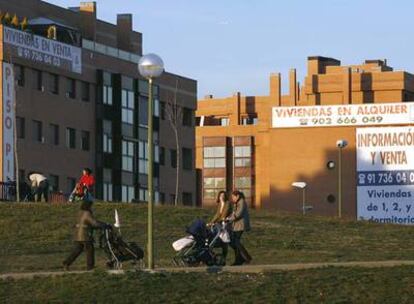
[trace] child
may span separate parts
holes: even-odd
[[[90,168],[84,168],[81,177],[76,185],[75,189],[74,189],[69,198],[69,202],[84,200],[88,200],[92,201],[93,199],[92,193],[93,191],[93,187],[95,183],[95,179]]]

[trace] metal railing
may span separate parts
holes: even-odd
[[[16,182],[0,182],[0,202],[16,202]],[[67,202],[68,195],[67,195],[60,191],[53,191],[49,193],[49,203],[63,203]],[[23,202],[34,201],[34,197],[31,197],[31,190],[28,185],[24,183],[20,183],[20,200]]]

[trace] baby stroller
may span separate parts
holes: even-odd
[[[70,195],[68,201],[71,202],[79,202],[85,200],[91,200],[92,198],[92,197],[87,187],[79,183],[78,183]]]
[[[128,242],[124,241],[121,235],[120,230],[120,226],[118,214],[115,209],[115,218],[116,220],[114,226],[118,228],[116,232],[111,225],[107,225],[106,227],[101,230],[101,234],[99,240],[99,245],[104,251],[108,259],[106,264],[109,268],[114,269],[122,269],[122,263],[127,261],[131,261],[134,265],[143,260],[144,254],[143,250],[139,247],[137,243],[133,242]]]
[[[223,266],[225,262],[221,254],[215,252],[215,248],[221,248],[222,244],[230,242],[229,234],[227,230],[227,222],[222,222],[209,227],[202,220],[198,219],[191,224],[186,230],[189,235],[174,242],[172,245],[177,252],[176,256],[173,259],[173,264],[177,266],[182,266],[193,267],[202,264],[209,266]]]

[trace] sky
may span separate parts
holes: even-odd
[[[132,13],[134,20],[134,30],[143,33],[143,43],[144,53],[156,53],[163,58],[167,71],[198,80],[198,96],[202,97],[209,94],[219,97],[231,96],[235,92],[240,92],[244,95],[269,95],[269,73],[281,72],[282,76],[282,90],[287,94],[289,69],[296,67],[300,83],[306,74],[306,61],[308,56],[320,55],[339,59],[344,65],[361,63],[366,59],[387,59],[389,64],[397,70],[405,70],[414,73],[413,48],[414,19],[412,15],[414,10],[414,1],[410,0],[283,0],[212,0],[206,1],[184,0],[97,0],[98,18],[116,24],[116,13]],[[63,7],[78,6],[81,0],[46,0]]]

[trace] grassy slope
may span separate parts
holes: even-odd
[[[33,280],[15,280],[0,281],[0,303],[44,303],[48,302],[71,303],[264,303],[311,303],[315,302],[336,303],[412,303],[414,299],[414,267],[395,267],[380,269],[334,268],[288,272],[277,272],[253,275],[224,273],[220,274],[195,273],[159,274],[131,273],[124,276],[110,276],[100,270],[82,275],[70,275],[53,278],[37,278]],[[252,211],[253,232],[246,236],[246,246],[251,252],[256,264],[323,261],[414,259],[414,227],[381,225],[316,217],[287,216],[273,212]],[[76,206],[65,205],[57,206],[25,204],[21,205],[0,205],[0,272],[44,270],[59,270],[61,261],[70,249],[72,229],[77,213]],[[156,263],[160,266],[170,266],[170,260],[174,253],[170,242],[184,235],[184,227],[196,217],[209,217],[211,210],[160,207],[156,209]],[[119,210],[123,224],[122,231],[126,239],[145,244],[146,208],[133,205],[97,204],[95,208],[97,217],[103,220],[113,222],[113,211],[115,207]],[[84,266],[84,256],[72,268],[81,270]],[[104,259],[98,249],[98,266],[102,269]]]
[[[252,275],[223,273],[219,274],[196,273],[166,274],[158,274],[132,273],[121,276],[108,275],[99,271],[82,275],[67,275],[63,277],[49,278],[38,278],[34,280],[24,280],[0,282],[0,303],[7,303],[126,303],[413,303],[414,297],[414,267],[397,267],[390,269],[368,269],[330,268],[291,272],[278,272]]]
[[[382,225],[309,216],[304,218],[300,216],[285,215],[277,213],[251,210],[253,231],[245,237],[246,246],[254,258],[253,263],[260,264],[302,262],[405,259],[414,259],[414,227]],[[64,205],[52,206],[43,204],[39,205],[32,204],[10,205],[0,204],[0,272],[7,272],[60,269],[60,263],[71,248],[72,227],[76,221],[77,205]],[[184,227],[198,216],[208,218],[212,210],[161,207],[155,209],[155,231],[156,265],[161,266],[171,266],[171,258],[174,254],[170,243],[184,235]],[[113,209],[118,208],[122,223],[122,232],[126,239],[136,241],[141,245],[145,245],[146,233],[146,207],[122,204],[96,204],[95,213],[98,218],[105,221],[113,222]],[[83,257],[75,263],[73,269],[81,269],[85,266]],[[104,258],[97,249],[98,265],[102,266]]]

